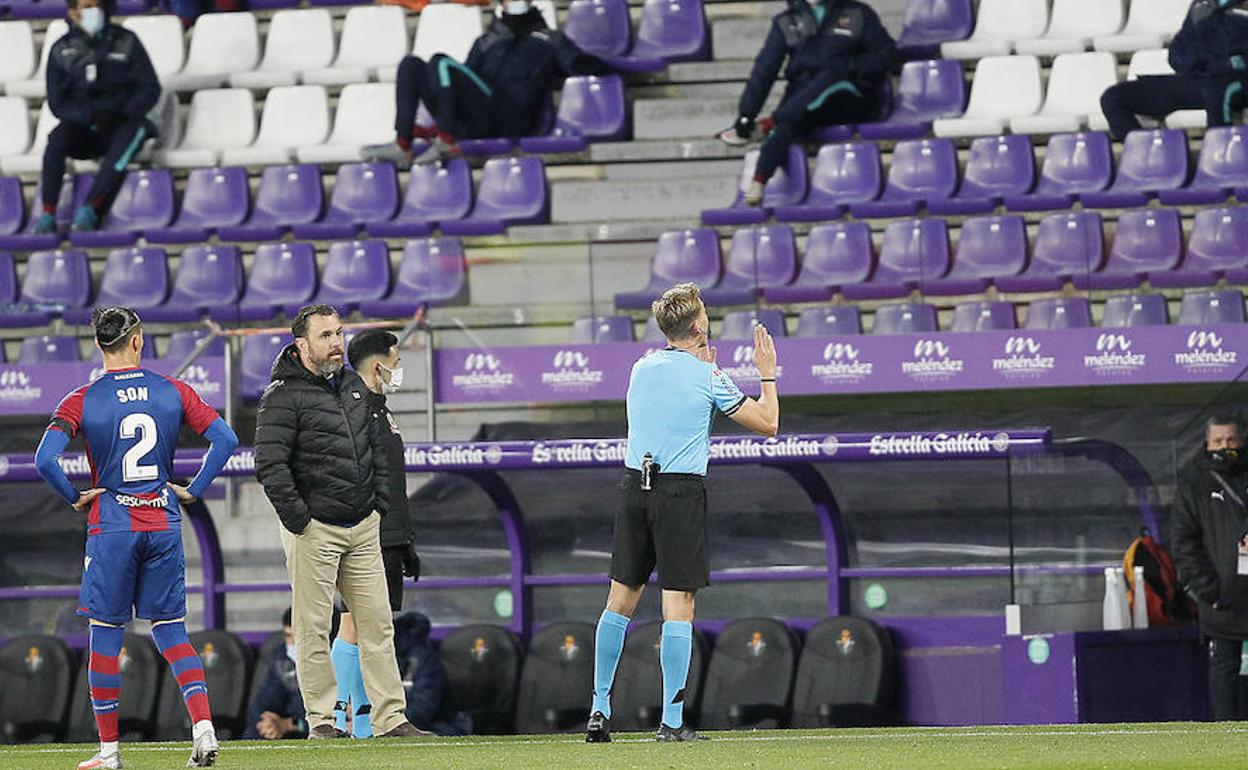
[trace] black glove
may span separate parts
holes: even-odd
[[[101,133],[111,133],[117,129],[123,122],[123,116],[119,113],[108,111],[101,111],[93,114],[92,119],[93,126]]]
[[[408,577],[412,578],[413,582],[418,582],[421,571],[421,561],[419,556],[416,551],[414,541],[409,541],[405,547],[402,559],[403,563],[403,574]]]
[[[741,139],[748,140],[752,137],[755,125],[755,119],[750,117],[739,116],[734,125],[737,134]]]

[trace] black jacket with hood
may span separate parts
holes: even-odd
[[[1236,639],[1248,639],[1248,576],[1237,574],[1238,543],[1248,527],[1248,511],[1235,497],[1248,502],[1248,473],[1217,473],[1203,457],[1197,459],[1180,483],[1178,498],[1173,512],[1170,548],[1184,588],[1198,603],[1201,630],[1208,636]],[[1230,488],[1229,492],[1219,480],[1219,476]]]
[[[385,448],[368,389],[356,372],[343,368],[335,377],[336,389],[326,377],[315,376],[301,362],[294,344],[286,347],[274,363],[271,382],[261,398],[258,409],[255,442],[257,477],[287,530],[299,535],[311,519],[347,527],[363,521],[374,509],[384,517],[389,508],[389,478]]]
[[[388,497],[389,509],[380,526],[380,540],[382,548],[406,546],[412,538],[406,487],[406,466],[403,439],[397,424],[389,409],[384,395],[368,392],[370,403],[373,408],[372,417],[381,436],[388,473],[389,490]]]

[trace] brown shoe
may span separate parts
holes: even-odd
[[[405,721],[389,731],[378,736],[384,738],[404,738],[427,737],[433,734],[416,727],[409,722]]]
[[[337,728],[331,724],[322,724],[316,726],[311,729],[308,735],[308,739],[316,740],[319,739],[342,739],[348,737],[347,733]]]

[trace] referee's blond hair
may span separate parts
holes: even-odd
[[[694,323],[698,318],[702,309],[699,286],[693,283],[682,283],[666,291],[659,299],[652,303],[652,311],[660,329],[669,340],[683,340],[692,336]]]

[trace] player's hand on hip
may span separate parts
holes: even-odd
[[[80,492],[78,500],[71,505],[75,511],[84,512],[99,495],[106,491],[104,488],[93,488]]]
[[[772,378],[776,377],[777,355],[774,340],[763,324],[756,323],[754,327],[754,344],[753,361],[762,378]]]
[[[188,488],[168,481],[167,486],[172,490],[179,501],[184,504],[190,504],[196,502],[197,498],[189,492]]]

